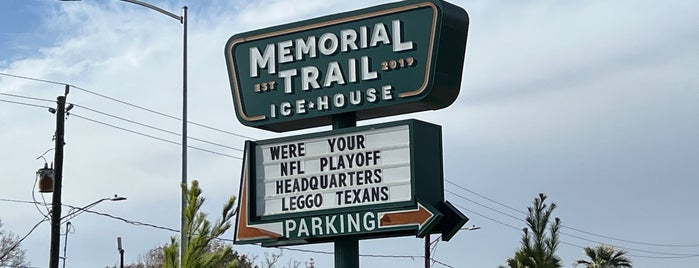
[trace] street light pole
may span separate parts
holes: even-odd
[[[182,142],[181,140],[182,151],[181,184],[187,186],[187,123],[188,122],[187,115],[187,50],[187,12],[188,8],[186,5],[182,7],[182,14],[181,16],[168,11],[151,4],[137,0],[119,0],[121,1],[130,3],[145,7],[170,17],[180,22],[183,26],[183,34],[182,85]],[[181,238],[180,249],[180,265],[181,267],[185,248],[188,243],[188,238],[186,233],[185,235],[185,219],[186,195],[183,187],[181,187],[181,215],[180,234]],[[81,1],[79,0],[59,0],[62,1]]]
[[[187,124],[188,120],[187,115],[187,45],[187,6],[183,6],[182,11],[181,23],[183,24],[183,61],[182,104],[182,145],[181,188],[181,211],[180,234],[181,238],[180,245],[180,256],[179,267],[182,267],[184,258],[185,250],[187,246],[189,238],[185,232],[185,213],[187,196],[184,189],[187,184]]]
[[[142,6],[153,10],[168,16],[177,20],[183,25],[183,58],[182,65],[183,69],[182,76],[182,141],[181,143],[182,149],[181,184],[185,186],[187,185],[187,110],[187,42],[187,12],[188,8],[186,5],[182,7],[182,17],[151,4],[150,4],[136,0],[120,0],[122,1]],[[181,187],[181,211],[180,234],[181,239],[180,244],[180,266],[181,268],[184,252],[188,243],[188,238],[185,232],[185,220],[186,194],[183,187]]]

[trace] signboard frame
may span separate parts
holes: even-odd
[[[469,21],[467,13],[461,8],[450,3],[438,0],[408,0],[381,5],[243,33],[232,36],[226,44],[224,51],[236,114],[241,123],[248,126],[279,132],[320,126],[330,124],[332,116],[342,113],[354,112],[358,120],[375,118],[419,111],[440,109],[449,106],[459,94],[464,60]],[[415,58],[419,64],[425,64],[424,79],[414,85],[416,88],[395,89],[391,100],[374,102],[367,101],[356,106],[336,107],[326,110],[314,110],[305,106],[306,114],[292,112],[290,117],[279,116],[273,117],[274,112],[268,111],[282,109],[280,103],[286,103],[290,105],[306,105],[313,102],[316,95],[329,90],[336,91],[341,88],[341,94],[351,94],[342,90],[361,89],[367,83],[349,83],[347,87],[336,84],[324,90],[309,90],[303,97],[281,94],[281,75],[275,82],[277,89],[264,89],[268,80],[252,79],[252,70],[247,76],[241,71],[248,67],[252,68],[252,51],[245,57],[245,49],[263,49],[264,53],[260,57],[267,57],[267,51],[263,46],[278,43],[277,51],[287,48],[280,44],[313,30],[324,29],[329,32],[340,32],[344,24],[383,17],[398,17],[414,10],[431,9],[432,15],[429,25],[429,42],[417,44],[406,52],[417,51],[428,54],[423,58]],[[327,65],[327,60],[340,62],[361,52],[350,51],[337,53],[326,57],[321,63]],[[372,60],[389,62],[393,59],[408,57],[413,54],[401,52],[395,55],[390,54]],[[408,75],[400,75],[384,83],[390,85],[396,80],[422,76],[409,73]],[[389,70],[378,74],[388,76],[401,70]],[[376,91],[382,91],[381,86],[371,81],[372,88]],[[374,62],[368,68],[379,69]],[[293,103],[298,100],[302,100],[304,104]],[[304,59],[300,61],[313,61],[317,59]],[[276,60],[275,64],[279,65],[282,60]],[[280,105],[277,109],[269,106]],[[267,96],[270,100],[258,96]],[[302,91],[295,87],[296,92]],[[321,68],[321,74],[326,68]],[[251,93],[254,89],[258,93]],[[261,77],[265,74],[256,74]],[[356,65],[361,65],[357,60]],[[267,61],[268,65],[273,61]]]
[[[405,120],[394,122],[328,131],[259,141],[247,141],[246,144],[240,191],[239,216],[236,225],[236,235],[235,244],[246,244],[263,242],[263,246],[276,246],[300,243],[310,243],[327,242],[339,236],[351,235],[366,238],[374,238],[414,234],[423,235],[435,226],[442,214],[436,208],[444,199],[443,168],[441,126],[417,120]],[[304,139],[321,138],[363,132],[369,130],[388,128],[397,126],[408,126],[410,145],[412,198],[408,201],[383,204],[373,204],[344,208],[339,208],[265,216],[256,215],[257,207],[255,193],[256,178],[255,147],[260,145],[299,141]],[[239,229],[251,226],[259,226],[289,220],[294,220],[333,214],[354,213],[362,213],[368,211],[373,211],[378,215],[397,211],[421,209],[421,207],[432,214],[425,224],[413,225],[405,225],[384,228],[373,232],[357,232],[332,236],[308,237],[302,240],[290,241],[280,234],[276,235],[263,235],[257,238],[249,239],[239,239]]]

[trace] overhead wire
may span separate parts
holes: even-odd
[[[585,234],[626,243],[662,247],[699,247],[699,244],[670,244],[650,243],[617,238],[609,236],[597,234],[572,227],[563,224],[562,227]],[[71,85],[73,88],[139,109],[181,121],[182,119],[153,110],[86,89],[77,86]],[[449,180],[444,180],[458,188],[519,213],[527,214],[524,212],[468,189]],[[80,116],[75,116],[90,121],[102,124],[119,129],[177,145],[182,145],[179,143],[170,141],[165,139],[119,127],[95,120]],[[1,75],[18,78],[61,85],[67,85],[69,84],[59,82],[5,73],[0,72]],[[250,137],[193,122],[188,121],[188,123],[209,129],[236,136],[243,138],[254,139]],[[0,99],[1,102],[11,103],[42,108],[53,108],[51,107],[14,101]],[[466,200],[506,216],[516,218],[516,217],[489,207],[469,199],[462,196],[461,197]],[[0,93],[6,96],[22,98],[40,101],[49,101],[53,102],[53,100],[42,99],[6,93]],[[187,146],[190,148],[237,159],[242,158],[191,146]],[[469,210],[471,212],[488,219],[510,227],[515,227],[477,213],[475,211]],[[572,237],[591,242],[604,243],[598,241],[564,233],[561,233]],[[675,254],[677,253],[667,253],[651,251],[638,250],[636,251],[658,254]],[[679,256],[695,256],[692,254],[676,254]],[[449,191],[452,195],[461,196],[450,191]],[[236,148],[226,147],[235,150],[241,150]],[[213,145],[222,146],[219,144],[211,144]],[[203,142],[208,143],[207,141],[199,140]]]
[[[45,207],[47,211],[45,214],[39,207],[39,205],[36,199],[35,194],[36,187],[39,177],[40,176],[34,176],[36,177],[32,188],[32,194],[31,192],[32,198],[32,199],[36,208],[43,217],[48,218],[50,213],[50,210],[46,207]],[[43,198],[43,193],[42,195],[42,200]]]
[[[81,119],[121,130],[153,139],[181,146],[181,143],[165,139],[160,137],[121,127],[77,114],[74,111],[69,114]],[[80,105],[73,104],[74,106],[83,108],[83,109],[105,115],[139,125],[175,135],[181,136],[181,134],[177,133],[138,122],[117,116],[106,113]],[[242,160],[242,157],[235,156],[215,151],[202,148],[195,146],[189,145],[186,147],[193,149],[221,156]],[[189,139],[225,148],[242,152],[244,150],[237,148],[213,142],[189,136],[188,137]],[[21,105],[42,108],[52,109],[54,107],[45,106],[22,102],[0,99],[0,102],[4,102]],[[32,97],[22,96],[26,98],[30,98]]]
[[[179,233],[178,229],[171,228],[143,222],[132,220],[117,216],[92,210],[85,210],[85,212],[102,216],[122,221],[122,222],[137,226],[143,226],[167,231]],[[670,256],[646,256],[644,255],[628,254],[632,257],[663,259],[677,259],[699,257],[699,254],[690,254]],[[470,210],[458,204],[454,204],[455,206],[468,211],[485,218],[491,220],[515,230],[523,230],[512,225],[493,219]],[[405,258],[410,256],[408,255],[383,255],[361,254],[359,256],[370,257],[398,257]],[[32,204],[36,202],[0,198],[0,201]],[[304,251],[323,254],[334,254],[330,252],[314,251],[302,249],[296,249],[286,248],[286,249],[298,251]],[[578,245],[564,241],[558,241],[563,244],[583,249],[585,247]],[[80,208],[72,205],[62,204],[64,206],[76,209],[80,209]],[[217,238],[217,240],[232,242],[234,241],[230,239]],[[646,253],[661,254],[665,253],[653,252],[648,252]],[[422,256],[412,256],[416,258],[425,258]],[[442,263],[439,264],[449,267],[453,267]]]
[[[13,101],[4,99],[0,99],[0,102],[3,102],[15,104],[27,106],[41,108],[50,109],[54,108],[52,107],[46,106],[34,104],[23,102]]]
[[[0,262],[4,259],[17,248],[20,244],[22,242],[42,223],[49,220],[45,216],[43,219],[38,222],[28,231],[26,235],[25,235],[21,238],[13,245],[6,251],[4,255],[0,256]]]
[[[562,224],[561,227],[569,229],[589,235],[595,236],[612,240],[629,243],[636,244],[652,246],[663,247],[699,247],[699,244],[668,244],[652,243],[636,241],[624,239],[616,238],[609,236],[594,233],[586,231],[576,228]],[[463,186],[457,184],[449,179],[445,179],[446,182],[460,189],[492,202],[509,209],[524,215],[527,215],[527,213],[521,210],[517,209],[488,197],[471,190]],[[467,200],[476,203],[476,202],[467,199]]]
[[[359,256],[362,257],[386,258],[408,258],[412,260],[419,259],[424,259],[426,256],[418,255],[396,255],[374,254],[364,254],[360,253]],[[334,252],[314,250],[304,249],[285,247],[279,247],[282,249],[307,253],[311,253],[320,254],[330,255],[334,254]],[[453,268],[454,266],[449,265],[433,258],[430,258],[430,260],[443,266]],[[222,240],[232,241],[233,240],[223,239]]]
[[[586,234],[590,235],[604,238],[617,241],[635,244],[651,246],[662,247],[699,247],[699,244],[668,244],[652,243],[635,241],[617,238],[612,237],[604,235],[598,234],[593,233],[564,225],[561,226],[563,227],[575,231]]]
[[[497,204],[524,215],[527,215],[527,213],[521,210],[517,209],[513,207],[497,201],[488,197],[471,190],[467,188],[457,184],[449,179],[445,179],[446,182],[458,188],[473,194],[477,196]]]
[[[93,112],[113,118],[128,122],[134,124],[159,131],[181,137],[183,135],[180,133],[156,127],[143,123],[132,120],[119,116],[93,109],[82,105],[74,104],[74,106],[80,108]],[[201,139],[188,135],[187,138],[192,140],[201,142],[225,148],[242,152],[242,149],[229,146]]]
[[[663,252],[640,249],[617,245],[596,240],[586,238],[570,234],[566,232],[560,232],[560,233],[567,236],[586,241],[600,244],[604,244],[616,247],[624,250],[655,254],[662,255],[669,255],[673,257],[685,258],[694,257],[699,257],[699,253],[677,253]],[[458,207],[490,220],[509,227],[513,229],[517,229],[515,226],[499,221],[476,212],[458,204],[453,204]],[[522,219],[516,217],[507,213],[501,211],[484,205],[477,202],[474,203],[496,212],[503,215],[522,221],[527,222]],[[453,192],[445,189],[445,191],[454,195],[462,198],[468,201],[473,201],[460,195]],[[653,256],[634,255],[637,257],[650,258],[655,257]],[[573,245],[572,244],[561,241],[562,245],[563,244]],[[466,188],[462,186],[458,188]],[[574,245],[578,248],[580,246]]]
[[[103,98],[125,105],[144,111],[145,111],[168,118],[180,121],[182,121],[181,118],[160,112],[153,109],[148,108],[112,97],[108,96],[104,94],[81,87],[67,83],[42,79],[26,76],[17,75],[3,72],[0,72],[0,75],[19,79],[23,79],[32,81],[48,83],[60,85],[67,85],[80,91],[94,95]],[[244,135],[225,130],[199,123],[187,120],[187,123],[211,130],[230,135],[246,139],[253,140],[257,140],[249,136]]]
[[[12,97],[26,99],[38,101],[51,102],[56,102],[55,100],[45,99],[43,98],[33,97],[21,95],[6,93],[4,93],[0,92],[0,95]]]
[[[117,129],[134,134],[169,143],[181,146],[182,143],[169,140],[163,138],[148,134],[118,126],[97,120],[86,117],[72,112],[71,115],[72,116],[88,121],[106,126]],[[242,160],[242,157],[240,157],[223,153],[194,146],[189,145],[186,147],[193,149],[213,154],[230,158],[238,159]]]
[[[75,209],[85,210],[84,212],[106,217],[136,226],[143,226],[157,229],[172,232],[179,233],[178,229],[167,227],[157,225],[134,220],[130,220],[119,216],[115,216],[107,213],[104,213],[89,209],[83,209],[76,206],[65,204],[60,205]],[[416,255],[399,255],[377,254],[360,254],[359,257],[388,258],[408,258],[413,259],[420,258],[424,258],[424,256]],[[283,247],[279,247],[281,248],[293,251],[322,254],[334,254],[333,252],[321,251]],[[31,204],[37,202],[0,198],[0,201]],[[431,260],[446,267],[454,267],[438,260],[431,258]],[[231,239],[217,238],[217,240],[229,242],[235,242]]]
[[[512,215],[493,208],[472,200],[454,192],[447,189],[445,189],[445,192],[449,193],[455,196],[485,208],[505,216],[512,218],[516,220],[521,220],[521,218]]]

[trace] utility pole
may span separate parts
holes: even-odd
[[[57,96],[57,109],[55,110],[56,118],[55,147],[55,157],[54,155],[55,169],[54,186],[52,199],[51,220],[50,254],[49,268],[59,268],[60,242],[61,207],[62,172],[63,170],[63,160],[64,134],[66,107],[65,107],[67,95],[69,91],[69,86],[66,84],[64,96]]]

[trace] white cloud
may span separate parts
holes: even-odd
[[[456,104],[443,110],[371,121],[375,122],[415,117],[443,125],[447,178],[524,210],[536,192],[545,191],[559,204],[566,223],[583,228],[590,217],[603,217],[618,224],[634,225],[634,231],[591,223],[589,227],[623,237],[645,237],[637,240],[668,241],[662,236],[675,230],[644,232],[642,226],[663,225],[663,219],[679,218],[692,224],[699,220],[686,215],[697,199],[691,198],[699,143],[697,76],[692,71],[698,69],[698,37],[692,2],[657,3],[649,2],[523,3],[454,1],[470,12],[471,22],[462,90]],[[85,1],[56,4],[54,13],[46,18],[47,30],[54,31],[57,39],[26,59],[6,61],[3,72],[60,81],[179,117],[181,110],[181,25],[172,19],[128,3]],[[136,220],[179,228],[180,147],[94,123],[72,116],[67,122],[65,202],[79,206],[116,193],[130,198],[126,202],[101,204],[95,209]],[[234,33],[370,6],[372,1],[295,1],[215,1],[190,3],[189,68],[190,120],[258,139],[284,135],[243,127],[234,116],[222,46]],[[44,163],[34,158],[53,146],[54,116],[44,110],[1,102],[0,107],[0,161],[3,173],[0,197],[29,200],[34,171]],[[171,233],[126,224],[87,213],[75,219],[76,233],[70,235],[68,266],[89,267],[112,264],[115,259],[114,236],[124,236],[130,259],[167,240]],[[484,230],[461,235],[465,237],[440,246],[438,259],[459,267],[465,258],[476,267],[499,264],[516,249],[519,233],[473,214],[466,213]],[[206,211],[216,216],[227,196],[237,195],[241,161],[189,149],[189,178],[200,180],[208,200]],[[181,122],[110,101],[74,87],[68,97],[69,102],[179,133]],[[62,86],[0,76],[0,92],[26,95],[53,100],[64,91]],[[3,204],[0,211],[5,227],[21,233],[40,218],[33,207]],[[362,242],[362,253],[389,252],[402,255],[420,251],[422,241],[412,238],[391,239],[391,247],[378,240]],[[104,116],[76,106],[73,113],[178,142],[180,137]],[[24,243],[34,264],[42,266],[48,253],[46,224]],[[190,125],[190,136],[242,149],[242,138]],[[627,210],[624,215],[589,213],[585,207],[602,206],[611,201]],[[421,261],[361,259],[372,267],[387,263],[417,268]],[[192,145],[240,157],[236,150],[191,141]],[[300,261],[312,256],[328,267],[331,257],[288,253]],[[642,207],[655,207],[658,220],[648,222]],[[581,256],[578,249],[565,248],[565,262]],[[459,203],[482,213],[482,208],[447,194]],[[241,250],[262,254],[257,246],[241,246]],[[158,3],[178,14],[178,4]],[[498,241],[480,249],[481,241]],[[519,226],[523,224],[504,217],[503,221]],[[326,251],[329,244],[309,247]],[[657,188],[663,200],[650,195]],[[674,202],[677,209],[659,209]],[[614,196],[623,187],[628,193]],[[682,236],[669,242],[683,243]]]

